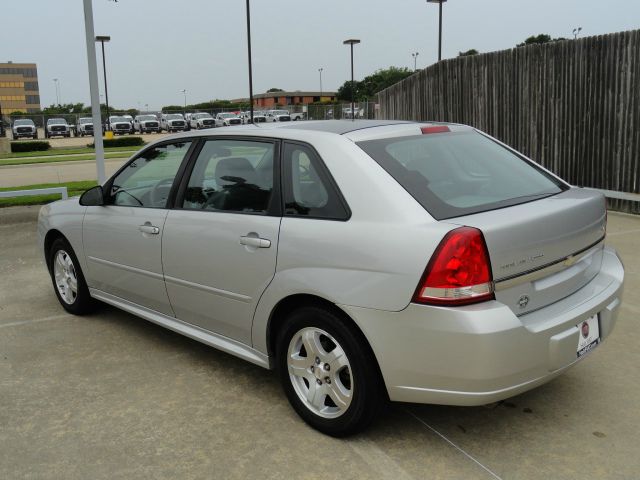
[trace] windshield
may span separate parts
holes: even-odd
[[[129,122],[129,120],[127,118],[123,117],[112,117],[110,121],[113,122]]]
[[[231,118],[236,116],[236,115],[229,113],[222,113],[221,112],[220,117],[225,118]]]
[[[212,118],[210,114],[206,113],[202,113],[195,115],[195,118]]]
[[[18,126],[25,125],[32,126],[34,125],[33,121],[28,119],[23,119],[25,120],[16,120],[14,123],[14,125]]]
[[[53,119],[49,119],[47,122],[47,124],[67,124],[66,120],[61,118],[55,118]]]
[[[137,117],[137,119],[140,121],[144,121],[151,120],[155,121],[158,119],[153,115],[142,115]]]
[[[285,110],[277,110],[273,112],[275,113],[273,114],[278,115],[289,115],[289,112]]]
[[[79,121],[80,124],[92,123],[92,119],[90,118],[80,118]]]
[[[445,219],[523,203],[559,193],[566,188],[563,184],[539,168],[492,140],[477,132],[449,132],[445,133],[389,138],[359,142],[358,145],[378,163],[399,183],[437,220]]]
[[[175,119],[183,119],[182,115],[180,114],[168,114],[167,116],[166,114],[166,119],[170,120]]]

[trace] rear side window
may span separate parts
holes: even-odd
[[[476,132],[448,132],[448,133],[398,137],[360,142],[357,144],[378,163],[397,181],[435,218],[439,220],[476,213],[518,204],[557,194],[565,189],[564,185],[546,173],[492,140]]]
[[[284,148],[284,192],[285,216],[297,216],[321,219],[342,220],[348,220],[350,215],[345,203],[327,169],[314,150],[306,145],[287,143]]]

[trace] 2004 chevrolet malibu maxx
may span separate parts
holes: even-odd
[[[624,272],[616,252],[605,246],[606,210],[603,195],[571,186],[500,142],[468,126],[384,121],[323,121],[228,128],[221,135],[211,131],[177,135],[154,143],[140,151],[107,182],[77,197],[42,207],[39,219],[39,239],[58,299],[67,311],[81,315],[102,301],[261,366],[278,370],[288,399],[299,415],[317,430],[339,437],[367,427],[385,400],[458,405],[480,405],[513,396],[552,379],[596,347],[612,332],[621,300]]]

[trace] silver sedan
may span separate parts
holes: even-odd
[[[615,251],[605,246],[606,204],[603,195],[572,186],[500,142],[472,128],[458,125],[381,121],[324,121],[235,127],[176,135],[146,146],[104,184],[89,190],[80,197],[45,205],[39,214],[39,241],[59,302],[69,313],[86,314],[99,300],[268,369],[277,369],[290,404],[308,424],[334,437],[352,434],[368,426],[387,400],[456,405],[480,405],[513,396],[550,380],[592,352],[611,334],[620,305],[625,271]]]

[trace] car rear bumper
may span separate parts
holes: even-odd
[[[399,313],[341,305],[359,326],[369,341],[380,366],[390,399],[396,401],[456,405],[481,405],[508,398],[549,381],[589,354],[577,358],[577,346],[580,333],[577,324],[598,313],[601,341],[609,336],[615,324],[623,292],[624,272],[622,264],[614,250],[605,248],[600,272],[589,283],[573,294],[551,305],[519,317],[506,306],[496,301],[454,308],[426,306],[413,303]]]

